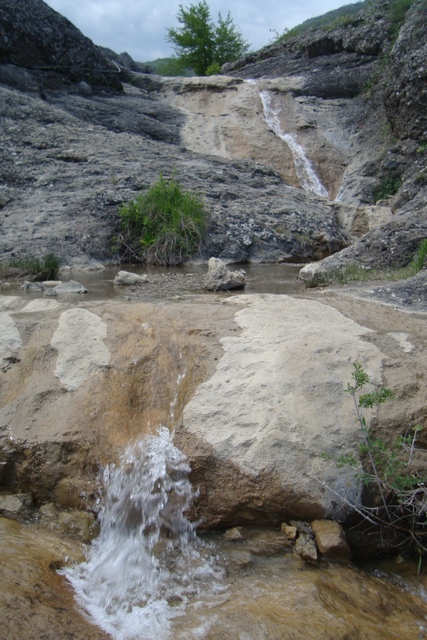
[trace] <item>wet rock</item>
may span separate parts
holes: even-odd
[[[314,534],[317,547],[320,554],[327,559],[340,560],[349,560],[350,556],[350,550],[348,546],[343,528],[338,522],[330,520],[316,520],[311,523],[311,527]]]
[[[299,532],[298,538],[297,538],[295,543],[294,548],[295,553],[301,557],[304,561],[311,563],[316,563],[318,559],[317,549],[312,532],[311,534],[304,532]]]
[[[43,292],[45,289],[43,283],[37,282],[24,282],[21,288],[22,288],[27,291],[39,292]]]
[[[240,541],[244,539],[243,531],[242,527],[234,527],[236,528],[229,529],[223,534],[225,539],[227,540],[234,541]]]
[[[206,277],[206,289],[213,291],[226,291],[245,288],[246,283],[246,273],[242,270],[232,272],[228,269],[223,261],[217,258],[210,258],[208,265],[208,273]]]
[[[297,531],[297,527],[283,523],[281,525],[281,530],[282,532],[289,541],[293,541],[296,539],[298,530]]]
[[[41,516],[41,524],[48,529],[56,532],[60,535],[81,541],[87,543],[99,534],[99,526],[96,522],[94,515],[88,512],[75,510],[71,511],[60,510],[51,502],[40,507],[39,512]]]
[[[18,494],[0,495],[0,514],[3,516],[14,519],[20,519],[28,516],[33,504],[33,500],[31,494],[25,493]]]
[[[135,285],[141,285],[148,282],[149,280],[147,275],[140,275],[124,271],[119,271],[113,280],[113,284],[126,286]]]
[[[49,295],[72,294],[78,294],[87,293],[87,289],[80,283],[73,280],[69,280],[68,282],[64,282],[52,288]]]

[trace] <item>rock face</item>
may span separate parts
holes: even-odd
[[[96,89],[121,91],[121,85],[116,67],[101,53],[97,47],[66,19],[46,5],[42,0],[24,0],[17,2],[10,0],[1,0],[0,5],[0,63],[14,66],[3,68],[4,78],[0,70],[0,79],[8,78],[18,87],[32,85],[39,90],[73,88],[79,91],[78,82],[84,82]],[[33,83],[25,73],[20,73],[16,68],[32,71]]]
[[[408,12],[407,18],[390,53],[390,64],[386,76],[386,84],[384,92],[384,102],[388,120],[393,130],[399,138],[412,138],[422,140],[427,139],[427,115],[425,107],[427,99],[427,71],[425,63],[427,55],[427,36],[425,26],[427,18],[427,7],[425,2],[415,2]]]
[[[344,392],[355,359],[362,362],[375,383],[383,382],[397,393],[398,401],[394,407],[382,406],[375,425],[389,442],[410,424],[425,424],[426,412],[424,391],[426,330],[423,316],[404,314],[372,301],[358,300],[356,306],[346,299],[315,295],[310,299],[273,295],[205,295],[187,302],[163,299],[161,305],[121,300],[106,302],[65,299],[51,300],[1,296],[0,345],[12,322],[17,338],[3,356],[0,393],[0,481],[3,489],[13,494],[31,494],[35,505],[54,503],[63,510],[94,510],[97,504],[100,465],[115,461],[126,444],[163,424],[175,429],[175,444],[189,456],[193,486],[199,490],[190,515],[208,528],[236,526],[244,524],[276,524],[291,519],[311,521],[329,515],[343,515],[342,504],[323,485],[352,496],[359,491],[351,472],[323,459],[323,453],[339,454],[357,450],[359,435],[350,396]]]
[[[407,232],[407,219],[414,215],[423,224],[427,201],[425,185],[426,157],[422,145],[422,86],[416,99],[423,48],[420,7],[411,9],[390,56],[390,66],[383,70],[380,61],[392,45],[386,5],[375,5],[366,12],[330,29],[310,32],[250,55],[227,70],[233,77],[167,79],[141,73],[126,55],[106,54],[123,66],[119,75],[103,72],[117,68],[75,28],[39,0],[26,0],[18,6],[5,0],[0,5],[4,43],[0,59],[0,112],[4,137],[1,171],[0,205],[2,209],[0,250],[4,259],[57,252],[65,265],[84,265],[117,260],[113,249],[119,203],[132,199],[162,175],[175,175],[185,188],[193,189],[204,198],[209,216],[205,239],[198,259],[207,260],[212,254],[227,261],[314,261],[339,251],[357,236],[384,222],[371,216],[377,191],[395,177],[403,184],[388,205]],[[301,165],[309,167],[323,185],[323,196],[305,191]],[[65,66],[64,74],[32,67],[45,67],[47,58],[53,66]],[[400,138],[395,142],[386,134],[388,123]],[[338,206],[324,197],[339,198]],[[405,131],[395,118],[411,127]],[[391,110],[394,99],[403,105]],[[91,68],[90,78],[80,69]],[[31,50],[31,65],[26,57]]]
[[[342,391],[345,380],[349,379],[352,359],[368,362],[373,378],[379,379],[382,354],[375,346],[362,337],[370,333],[363,327],[346,319],[339,313],[316,302],[283,296],[241,297],[229,299],[231,305],[235,301],[247,307],[236,313],[236,320],[241,329],[241,336],[222,339],[224,354],[213,377],[199,388],[183,413],[183,431],[178,433],[178,440],[190,458],[196,481],[200,486],[200,496],[197,501],[198,508],[208,526],[221,526],[261,520],[265,522],[292,517],[309,521],[334,512],[330,497],[317,481],[322,481],[339,491],[346,491],[347,482],[357,492],[357,483],[344,473],[337,476],[335,465],[323,461],[322,453],[337,451],[344,444],[351,448],[357,439],[357,430],[351,411],[350,400]]]

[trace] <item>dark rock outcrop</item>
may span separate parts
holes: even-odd
[[[32,71],[34,79],[40,90],[64,89],[80,82],[85,82],[98,89],[121,91],[121,83],[118,77],[118,68],[108,60],[90,40],[84,36],[72,23],[49,7],[41,0],[0,0],[0,65],[6,64]],[[21,84],[22,73],[18,73],[14,83]],[[12,69],[8,66],[7,74],[12,77]],[[4,79],[0,70],[0,81]]]
[[[384,92],[384,103],[388,119],[394,133],[400,138],[411,138],[419,140],[427,140],[427,67],[426,63],[427,55],[427,3],[418,1],[408,12],[406,20],[390,53],[390,60],[386,75],[386,82]]]

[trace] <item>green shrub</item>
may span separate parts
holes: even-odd
[[[29,257],[12,259],[8,262],[10,268],[18,271],[20,277],[29,276],[38,281],[47,280],[55,280],[58,276],[60,265],[60,261],[59,257],[52,253],[41,258]]]
[[[370,381],[369,377],[359,362],[353,362],[352,382],[344,390],[352,396],[362,441],[359,447],[358,456],[347,454],[333,458],[338,467],[349,466],[359,471],[357,478],[362,481],[364,487],[369,488],[374,506],[369,506],[360,499],[355,502],[343,496],[338,497],[360,515],[364,521],[373,525],[382,532],[390,534],[397,549],[419,553],[420,567],[422,556],[427,554],[427,478],[421,475],[414,464],[415,454],[427,454],[426,450],[418,447],[417,440],[422,429],[419,425],[405,430],[391,445],[387,445],[382,439],[375,436],[364,414],[364,410],[368,410],[395,397],[390,389],[380,387],[366,393],[361,392]],[[384,535],[384,540],[391,539],[389,535]],[[332,458],[328,455],[323,455],[327,460]]]
[[[398,176],[390,174],[385,177],[379,186],[374,192],[374,201],[377,202],[382,199],[386,199],[396,194],[402,184],[402,179]]]
[[[422,241],[422,242],[409,266],[411,271],[411,275],[415,275],[417,273],[426,266],[427,260],[427,239]]]
[[[218,63],[214,62],[206,69],[206,71],[205,75],[209,76],[214,75],[221,75],[221,67]]]
[[[135,260],[146,264],[169,265],[178,265],[195,255],[199,249],[205,226],[206,213],[202,201],[193,193],[186,191],[173,179],[167,180],[161,175],[158,181],[150,187],[147,193],[140,195],[136,200],[121,206],[119,212],[121,233],[118,239],[118,248],[122,262]]]

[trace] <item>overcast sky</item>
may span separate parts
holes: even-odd
[[[84,0],[45,0],[48,5],[67,18],[96,44],[108,47],[117,53],[128,52],[134,60],[141,62],[149,61],[173,55],[173,47],[165,40],[167,28],[178,26],[176,16],[180,3],[185,7],[191,4],[197,4],[198,0]],[[276,32],[280,34],[287,28],[291,28],[309,18],[321,15],[326,12],[352,2],[352,0],[307,0],[300,2],[293,0],[208,0],[212,17],[215,21],[219,11],[225,18],[229,10],[236,27],[240,30],[252,49],[256,50],[267,44],[274,37]]]

